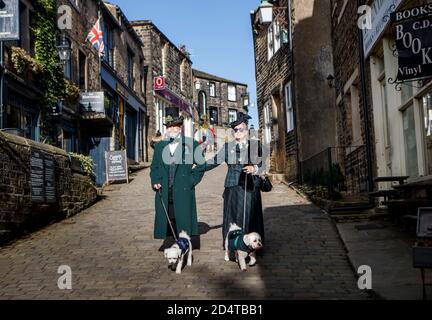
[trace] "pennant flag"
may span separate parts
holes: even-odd
[[[100,21],[100,17],[96,22],[96,23],[92,28],[87,37],[87,42],[88,40],[97,51],[98,49],[99,57],[100,57],[104,56],[105,52],[104,40],[103,39],[103,34],[101,30]]]

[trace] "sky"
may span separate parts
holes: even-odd
[[[260,0],[110,0],[119,5],[129,20],[150,20],[176,45],[185,44],[190,53],[194,68],[238,82],[247,84],[250,95],[250,104],[249,113],[252,117],[251,123],[258,129],[258,121],[256,103],[255,69],[252,32],[250,18],[250,11],[254,10],[260,5]]]

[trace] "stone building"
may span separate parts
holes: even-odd
[[[11,41],[5,42],[3,59],[5,68],[4,79],[4,90],[3,109],[0,118],[0,128],[7,132],[15,134],[38,141],[40,138],[40,113],[39,98],[42,93],[37,83],[35,73],[18,67],[25,65],[20,61],[34,61],[35,48],[34,35],[30,28],[34,25],[34,13],[33,1],[23,0],[19,2],[20,18],[20,39],[17,41]]]
[[[409,176],[412,180],[423,176],[429,180],[432,172],[432,84],[430,80],[401,83],[392,83],[392,79],[396,79],[399,67],[396,49],[395,36],[389,17],[390,13],[421,5],[432,1],[401,0],[379,1],[368,1],[372,14],[370,18],[372,29],[364,28],[362,32],[363,48],[360,48],[358,23],[360,17],[357,13],[358,8],[356,1],[332,0],[333,43],[335,60],[334,84],[337,92],[338,128],[338,143],[350,146],[367,145],[365,130],[365,121],[369,122],[372,173],[372,177],[383,176]],[[361,77],[360,50],[364,51],[366,91],[361,90]],[[366,177],[361,178],[353,180],[359,191],[368,191]],[[364,155],[360,163],[368,163]],[[384,183],[376,187],[389,188]],[[364,148],[358,148],[363,155]],[[367,109],[368,118],[364,115]],[[367,108],[363,107],[367,102]]]
[[[261,5],[251,15],[255,55],[257,90],[257,99],[261,137],[265,143],[270,144],[271,152],[271,161],[270,172],[275,178],[295,181],[301,178],[300,164],[330,147],[335,145],[335,129],[334,94],[327,84],[327,77],[332,71],[331,26],[330,21],[330,1],[276,0],[278,1],[262,1]]]
[[[181,115],[185,117],[184,130],[185,136],[193,137],[194,127],[193,93],[192,86],[192,62],[185,46],[178,47],[172,43],[162,31],[152,22],[148,20],[131,21],[131,24],[142,40],[145,59],[145,67],[147,71],[145,80],[148,122],[148,141],[158,132],[165,134],[164,119],[167,115],[177,116]],[[158,89],[154,89],[154,81],[157,79],[164,82],[165,86]],[[152,157],[152,149],[147,148],[149,157]]]
[[[69,52],[59,64],[63,69],[68,92],[64,99],[59,97],[56,110],[52,112],[52,123],[45,124],[55,128],[55,139],[54,144],[68,152],[76,152],[90,155],[95,162],[96,181],[98,186],[105,184],[105,151],[126,149],[129,162],[134,163],[144,161],[146,157],[146,137],[145,76],[144,57],[142,49],[143,44],[120,8],[116,5],[106,2],[94,0],[78,1],[58,0],[57,7],[65,6],[58,16],[71,13],[71,25],[58,30],[57,46],[64,48],[63,52]],[[34,57],[35,49],[35,40],[33,29],[37,18],[35,12],[35,1],[21,0],[20,5],[20,41],[9,41],[5,47],[5,63],[7,70],[5,78],[5,102],[3,127],[6,131],[38,141],[42,141],[40,134],[40,116],[41,112],[40,99],[43,93],[38,85],[36,70],[37,62]],[[101,17],[101,28],[104,36],[105,54],[101,62],[98,53],[86,39],[89,32],[95,24],[99,16]]]
[[[236,120],[238,112],[248,113],[249,95],[247,89],[247,85],[194,69],[193,71],[194,81],[194,105],[198,112],[198,118],[202,119],[202,115],[206,115],[210,126],[215,132],[219,129],[226,129],[230,123]]]

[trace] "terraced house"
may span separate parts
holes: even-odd
[[[265,1],[251,14],[251,23],[254,43],[257,89],[257,98],[261,137],[271,148],[271,173],[274,179],[293,181],[301,180],[312,159],[327,148],[335,145],[336,132],[334,126],[335,117],[334,106],[334,93],[327,83],[327,76],[332,73],[332,52],[330,30],[330,0],[312,1],[288,0]]]

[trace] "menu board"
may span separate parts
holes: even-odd
[[[128,177],[127,155],[125,150],[123,151],[113,151],[105,153],[106,167],[107,172],[106,177],[107,182],[120,181],[125,181],[129,182]]]
[[[36,150],[32,150],[30,159],[31,175],[31,191],[32,201],[36,202],[45,203],[56,203],[57,200],[56,196],[55,173],[55,159],[53,155]]]

